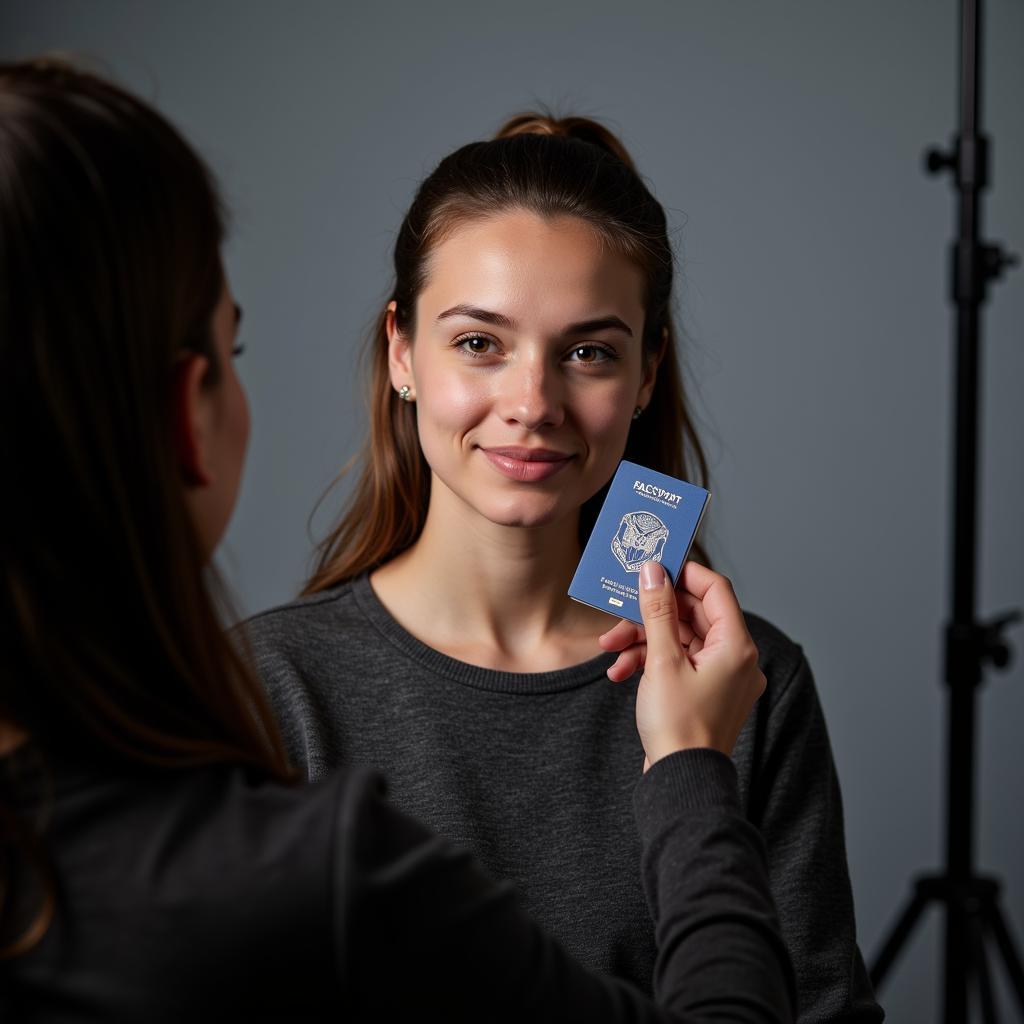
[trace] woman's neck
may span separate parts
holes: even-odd
[[[595,638],[612,624],[607,616],[570,600],[566,593],[580,556],[577,515],[538,527],[508,527],[490,522],[464,504],[448,502],[442,511],[432,500],[422,535],[411,548],[374,573],[371,580],[377,595],[400,624],[430,646],[470,663],[513,671],[543,671],[570,666],[601,653]]]

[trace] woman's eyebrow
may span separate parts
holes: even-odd
[[[514,320],[502,314],[466,304],[459,304],[448,309],[439,314],[437,318],[438,322],[454,317],[466,317],[484,322],[510,330],[516,330],[518,326]]]
[[[243,316],[243,311],[241,306],[237,302],[234,303],[235,323],[236,331],[241,323]]]
[[[611,315],[569,325],[565,330],[564,334],[582,334],[596,332],[607,329],[614,329],[622,331],[629,337],[633,337],[633,333],[630,327],[617,316]]]
[[[444,311],[436,318],[438,322],[455,317],[466,317],[510,330],[517,330],[518,326],[516,322],[503,314],[466,304],[459,304]],[[614,329],[622,331],[629,337],[634,337],[631,328],[619,317],[611,315],[570,324],[563,331],[563,335],[584,334],[607,329]]]

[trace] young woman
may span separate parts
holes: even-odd
[[[248,431],[246,400],[232,365],[239,317],[220,264],[222,216],[209,173],[179,135],[154,111],[111,84],[59,64],[0,65],[0,350],[3,367],[0,436],[6,487],[0,522],[0,1018],[4,1021],[322,1019],[781,1021],[792,1019],[792,981],[768,886],[761,839],[741,815],[735,773],[727,755],[764,682],[738,607],[718,576],[693,566],[686,604],[708,616],[681,648],[672,586],[654,565],[643,600],[652,654],[636,719],[651,768],[641,779],[634,763],[615,783],[635,793],[646,889],[659,929],[659,1004],[618,981],[587,972],[521,912],[509,887],[491,882],[468,856],[389,807],[374,774],[350,769],[316,786],[293,788],[278,732],[250,671],[222,635],[203,569],[226,526],[236,497]]]
[[[568,585],[612,474],[622,456],[671,475],[704,482],[707,468],[684,403],[671,310],[673,262],[664,213],[616,139],[592,120],[524,115],[509,122],[494,140],[467,145],[444,159],[419,190],[397,236],[394,283],[371,340],[370,435],[349,508],[325,544],[304,598],[251,619],[249,637],[290,753],[314,779],[344,763],[382,766],[396,803],[450,838],[473,846],[491,872],[514,879],[529,909],[585,963],[649,989],[657,977],[655,939],[636,874],[642,853],[632,829],[628,775],[644,759],[632,720],[643,652],[643,633],[567,598]],[[838,783],[815,686],[801,649],[761,618],[746,617],[769,685],[734,750],[745,814],[766,839],[773,888],[798,978],[802,1020],[880,1020],[856,943]]]

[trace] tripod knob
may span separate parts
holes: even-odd
[[[943,151],[937,148],[932,148],[927,151],[925,155],[925,165],[927,172],[934,175],[945,169],[951,169],[955,167],[956,163],[956,153]]]
[[[994,667],[1001,670],[1006,668],[1010,661],[1010,650],[1008,645],[1001,640],[990,645],[988,652],[989,658]]]
[[[1020,610],[1013,610],[997,617],[984,625],[981,639],[984,656],[998,669],[1004,669],[1009,665],[1011,658],[1011,648],[1003,637],[1004,630],[1009,626],[1021,620],[1022,615]]]
[[[1001,276],[1004,269],[1015,267],[1019,264],[1020,258],[1017,254],[1005,252],[998,244],[984,247],[983,257],[986,276],[991,279],[997,279]]]

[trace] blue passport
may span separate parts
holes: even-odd
[[[710,497],[706,489],[624,460],[620,463],[568,591],[570,598],[609,613],[642,624],[638,600],[640,567],[648,560],[659,561],[676,584]]]

